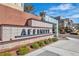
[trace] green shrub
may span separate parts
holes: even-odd
[[[5,53],[0,53],[0,56],[9,56],[13,55],[9,52],[3,52]]]
[[[34,49],[36,49],[40,47],[39,44],[35,42],[36,43],[32,43],[31,47]]]
[[[18,54],[16,55],[24,55],[28,53],[30,51],[28,47],[26,46],[22,46],[24,47],[19,48],[16,53]]]
[[[45,45],[44,41],[39,41],[38,43],[40,47],[44,46]]]
[[[49,44],[50,43],[49,40],[46,39],[44,42],[45,44]]]
[[[50,38],[48,39],[50,43],[54,41],[52,40],[54,39]]]
[[[53,42],[55,42],[59,39],[56,38],[52,38]]]

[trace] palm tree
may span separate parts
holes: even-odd
[[[44,18],[46,13],[43,11],[44,12],[40,12],[40,17],[41,15],[43,22],[44,20]]]
[[[43,17],[45,16],[45,12],[40,12],[40,16]]]
[[[31,13],[34,9],[35,8],[31,5],[28,5],[24,7],[24,11]]]

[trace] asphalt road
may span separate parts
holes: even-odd
[[[59,38],[66,39],[66,37],[76,38],[79,39],[79,35],[69,34],[59,34]]]

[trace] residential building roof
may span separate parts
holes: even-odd
[[[20,11],[16,9],[14,9],[10,7],[3,5],[0,4],[0,24],[5,24],[18,25],[25,25],[28,19],[31,18],[38,20],[41,20],[41,17],[39,16],[35,16],[35,15],[24,12]]]

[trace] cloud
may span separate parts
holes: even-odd
[[[79,18],[79,14],[74,14],[76,15],[73,15],[69,18]]]
[[[56,13],[52,11],[53,12],[47,11],[46,14],[51,15]]]
[[[73,9],[75,7],[71,4],[60,4],[60,5],[53,7],[52,6],[49,10],[51,11],[52,10],[59,10],[63,11],[71,9]]]
[[[59,4],[57,5],[53,5],[47,10],[46,11],[46,12],[48,15],[56,17],[57,16],[61,16],[65,18],[70,18],[72,20],[74,21],[72,22],[79,23],[79,3],[78,5],[72,4]]]
[[[60,4],[56,6],[51,5],[53,6],[51,7],[47,10],[46,9],[46,14],[49,15],[60,15],[60,16],[64,15],[68,15],[73,14],[70,12],[74,10],[73,9],[75,9],[75,5],[74,7],[73,4],[69,4],[65,3],[67,4]],[[67,12],[66,13],[66,11],[67,11]],[[76,11],[76,12],[77,12],[78,11]],[[75,12],[75,11],[74,11],[74,12]]]
[[[60,5],[50,7],[47,11],[46,9],[46,14],[52,16],[56,17],[57,16],[61,16],[65,18],[76,19],[78,19],[79,17],[79,7],[77,6],[72,5],[74,4],[58,4]]]
[[[47,15],[51,15],[56,13],[55,12],[48,10],[44,10],[44,13],[45,11]]]

